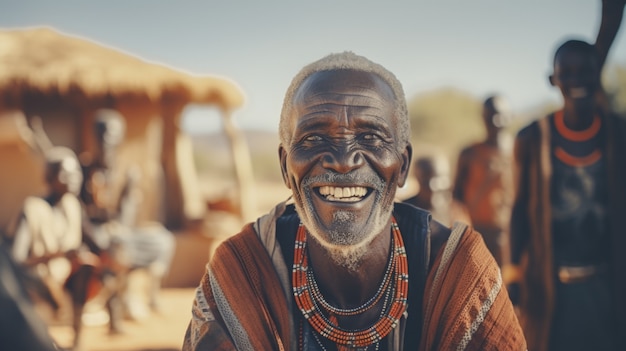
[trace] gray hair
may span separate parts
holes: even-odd
[[[397,123],[397,133],[399,137],[399,148],[403,148],[409,144],[410,134],[410,126],[404,92],[401,84],[395,76],[395,75],[382,66],[352,52],[347,51],[345,52],[331,54],[302,68],[300,72],[294,77],[286,93],[283,103],[279,126],[279,135],[281,144],[285,147],[289,146],[291,142],[291,134],[288,117],[293,113],[293,99],[296,92],[307,78],[315,73],[324,71],[345,70],[351,70],[375,74],[390,86],[394,94],[395,100],[395,116]]]

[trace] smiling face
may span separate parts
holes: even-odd
[[[282,170],[285,183],[292,190],[296,207],[303,223],[314,238],[327,248],[343,248],[365,244],[388,228],[396,187],[404,185],[411,157],[411,145],[399,145],[397,121],[394,115],[394,98],[391,88],[375,74],[349,70],[320,71],[307,78],[294,95],[294,109],[289,121],[292,141],[290,145],[281,145],[279,150]]]
[[[554,86],[560,89],[566,108],[570,107],[575,108],[584,108],[593,106],[594,101],[594,97],[600,86],[600,73],[598,61],[593,48],[589,44],[576,42],[573,44],[565,45],[560,48],[555,56],[554,65],[554,72],[550,79],[550,83]]]

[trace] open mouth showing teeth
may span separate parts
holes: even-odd
[[[362,200],[368,193],[368,188],[356,186],[352,187],[341,187],[327,186],[323,186],[318,188],[318,193],[328,201],[349,202],[356,202]]]

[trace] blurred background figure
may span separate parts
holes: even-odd
[[[521,320],[530,350],[626,350],[626,344],[626,264],[626,232],[622,223],[626,208],[626,121],[611,111],[602,99],[601,70],[611,43],[619,27],[625,4],[625,0],[603,0],[602,21],[595,45],[581,40],[570,39],[560,44],[554,54],[553,69],[548,82],[561,93],[562,105],[557,110],[530,124],[518,133],[515,144],[516,195],[511,222],[512,263],[516,265],[516,280],[509,288],[511,298],[519,307]]]
[[[121,321],[124,315],[134,318],[140,317],[137,313],[144,313],[139,301],[129,294],[129,274],[136,269],[144,269],[148,276],[148,305],[155,312],[158,308],[158,294],[162,279],[169,269],[175,246],[174,235],[158,222],[137,222],[136,218],[142,199],[138,186],[141,179],[139,168],[130,166],[126,172],[120,172],[116,167],[116,152],[125,135],[125,119],[119,112],[111,109],[101,109],[96,112],[93,126],[97,146],[95,155],[82,155],[84,180],[81,196],[90,220],[94,228],[94,239],[100,248],[107,251],[110,255],[109,275],[104,278],[104,284],[108,291],[107,307],[110,315],[110,325],[112,333],[122,331]]]
[[[93,296],[97,285],[92,284],[96,268],[99,264],[99,260],[83,243],[83,209],[77,196],[82,183],[82,174],[79,162],[74,152],[66,147],[52,147],[44,152],[46,164],[45,180],[49,188],[48,194],[44,197],[31,196],[26,199],[22,211],[7,236],[13,259],[33,276],[38,284],[29,285],[42,300],[48,302],[57,314],[65,304],[66,293],[70,296],[72,304],[72,321],[74,332],[73,348],[79,347],[82,325],[81,317],[88,297]]]
[[[435,219],[446,225],[451,225],[456,221],[472,224],[466,208],[460,203],[453,199],[451,189],[451,179],[449,161],[443,154],[437,153],[430,153],[430,154],[419,157],[414,161],[413,170],[413,174],[418,185],[418,190],[417,194],[403,201],[431,212],[434,219]]]
[[[509,262],[509,234],[508,230],[513,196],[512,171],[512,138],[504,129],[511,118],[511,110],[507,101],[502,96],[492,95],[483,102],[482,115],[486,133],[485,139],[463,149],[459,155],[453,192],[454,198],[466,206],[473,225],[483,237],[487,246],[500,267]]]

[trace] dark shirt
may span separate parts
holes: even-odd
[[[564,163],[556,157],[552,152],[552,158],[553,172],[551,182],[552,222],[553,249],[555,265],[585,265],[598,264],[608,260],[609,244],[608,217],[607,208],[608,198],[606,161],[604,155],[599,161],[587,166],[571,166]],[[553,145],[561,145],[565,147],[572,142],[565,139],[556,132],[552,123],[552,135]]]

